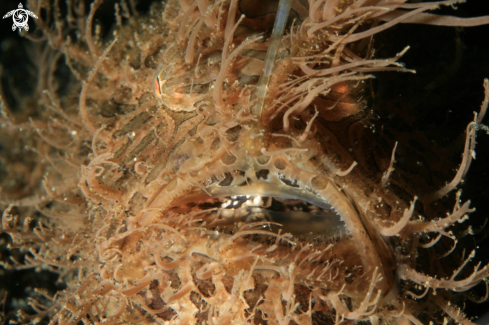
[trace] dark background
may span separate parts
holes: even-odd
[[[396,25],[375,37],[377,48],[377,58],[390,57],[399,52],[407,45],[411,46],[410,50],[399,60],[405,63],[407,68],[416,69],[416,74],[382,73],[376,75],[381,93],[379,112],[381,121],[386,124],[395,119],[387,114],[388,109],[384,106],[397,101],[416,116],[417,129],[424,132],[440,146],[452,146],[459,149],[460,153],[453,156],[453,176],[460,163],[466,125],[473,120],[473,111],[478,113],[484,97],[483,80],[489,77],[489,26],[473,27],[459,30],[459,35],[464,47],[461,63],[458,71],[442,82],[441,86],[431,91],[427,91],[427,86],[445,73],[455,57],[456,28],[413,25]],[[470,222],[477,230],[489,217],[489,136],[479,130],[477,140],[476,157],[462,186],[462,201],[471,200],[471,205],[477,209],[470,217]],[[454,11],[450,8],[444,8],[435,13],[465,17],[489,16],[489,0],[469,0],[464,4],[458,5],[458,10]],[[486,264],[489,262],[489,225],[472,238],[474,246],[480,247],[476,253],[476,259]],[[481,317],[475,324],[484,325],[489,324],[489,300],[480,305],[467,300],[465,311],[469,316]],[[480,296],[486,294],[482,284],[477,291]],[[489,114],[486,114],[483,124],[489,125]],[[420,103],[413,104],[418,98],[424,98]],[[395,157],[399,167],[401,157]],[[467,224],[462,224],[461,228],[466,230]]]
[[[433,92],[430,100],[416,108],[422,115],[420,121],[427,132],[431,132],[433,128],[437,128],[442,119],[444,126],[443,143],[458,142],[464,135],[466,125],[473,119],[472,111],[478,111],[483,98],[483,78],[489,78],[489,26],[464,28],[460,33],[460,37],[465,47],[460,69],[439,89]],[[385,44],[379,46],[378,57],[390,57],[408,45],[412,47],[401,60],[408,67],[417,71],[416,75],[386,73],[378,75],[379,87],[384,90],[380,100],[391,100],[396,97],[407,97],[420,96],[426,91],[425,87],[444,71],[454,57],[455,28],[408,25],[398,25],[376,37],[376,44]],[[463,186],[463,199],[470,199],[478,210],[470,216],[476,225],[482,223],[484,219],[489,217],[489,136],[479,131],[478,144],[476,148],[477,158],[473,163]],[[15,273],[10,271],[0,275],[0,287],[9,289],[8,309],[12,308],[12,298],[24,298],[29,287],[46,287],[52,290],[56,289],[49,284],[56,280],[57,276],[46,271],[38,272],[21,271]],[[0,19],[0,62],[14,62],[10,51],[12,44],[20,45],[23,41],[17,32],[12,32],[12,18]],[[472,17],[489,15],[489,0],[469,0],[464,4],[459,4],[457,12],[448,7],[438,11],[438,13],[468,17]],[[109,30],[114,18],[114,9],[115,0],[106,0],[97,12],[95,21],[102,22],[105,31]],[[484,261],[489,261],[489,232],[488,227],[474,237],[480,248],[476,254]],[[480,305],[468,302],[466,312],[471,316],[480,316],[489,311],[489,302]],[[0,0],[0,17],[12,10],[17,9],[20,0]],[[140,11],[147,11],[151,0],[141,0],[137,7]],[[35,33],[36,26],[33,18],[29,17],[30,33]],[[489,324],[489,314],[476,323],[482,325]],[[489,116],[485,117],[484,123],[489,125]],[[91,1],[87,0],[87,12]],[[452,132],[447,132],[447,124]],[[388,118],[382,116],[388,124]]]

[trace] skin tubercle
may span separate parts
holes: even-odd
[[[373,74],[388,72],[413,73],[401,62],[408,52],[405,46],[383,58],[375,53],[377,32],[400,18],[387,15],[405,12],[414,21],[434,4],[382,4],[378,1],[294,1],[280,44],[265,98],[256,97],[276,14],[270,7],[244,1],[178,0],[152,4],[147,14],[138,11],[134,1],[115,5],[116,26],[104,37],[94,21],[102,1],[84,7],[83,2],[69,2],[66,16],[41,14],[53,5],[31,0],[27,6],[39,16],[37,32],[29,35],[38,45],[33,78],[19,91],[1,79],[2,131],[12,154],[0,167],[13,177],[1,181],[2,233],[10,236],[12,260],[3,264],[6,269],[36,268],[58,273],[66,287],[55,293],[32,293],[31,310],[18,312],[17,321],[26,323],[46,319],[53,324],[89,323],[226,324],[400,324],[450,323],[473,324],[461,309],[460,291],[476,297],[488,279],[488,265],[475,266],[469,262],[477,256],[473,247],[456,247],[456,242],[464,240],[458,228],[474,211],[470,202],[456,194],[461,179],[471,162],[477,131],[487,129],[482,123],[489,96],[489,85],[485,82],[485,100],[468,126],[458,153],[464,152],[454,171],[430,171],[431,179],[418,177],[404,160],[405,151],[413,150],[401,128],[382,126],[374,110],[392,110],[378,94]],[[320,233],[313,224],[319,217],[331,219],[332,231]],[[16,164],[16,148],[27,148],[35,154]],[[431,153],[440,159],[453,156],[456,149],[437,149]],[[453,247],[445,259],[434,257],[440,247]],[[24,173],[23,187],[9,180]],[[254,108],[259,99],[264,99],[260,115]],[[398,115],[410,124],[408,111]],[[418,150],[419,159],[430,156],[426,151]],[[482,18],[472,24],[486,24],[488,19]],[[450,5],[456,1],[443,1],[438,5]]]

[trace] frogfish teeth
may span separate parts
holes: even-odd
[[[392,132],[374,123],[376,102],[374,74],[390,71],[414,73],[401,62],[409,44],[393,57],[377,57],[373,36],[401,22],[464,27],[489,24],[489,17],[462,19],[428,13],[441,6],[452,6],[462,1],[412,2],[393,0],[172,0],[152,4],[148,13],[137,12],[135,1],[116,3],[114,32],[104,37],[93,21],[102,1],[96,0],[87,8],[82,1],[68,1],[64,10],[47,2],[28,1],[29,8],[39,17],[31,51],[38,51],[37,76],[28,82],[29,95],[16,96],[12,86],[1,91],[3,145],[12,149],[1,168],[7,173],[1,185],[2,233],[10,234],[11,261],[2,264],[9,269],[43,268],[58,273],[65,286],[53,295],[38,289],[29,300],[30,309],[21,310],[15,317],[22,324],[47,319],[50,324],[300,324],[474,324],[463,312],[463,296],[476,300],[489,277],[489,266],[478,262],[475,247],[457,247],[458,240],[472,231],[461,226],[475,209],[456,192],[474,157],[477,131],[489,129],[482,124],[489,102],[489,81],[484,80],[485,100],[467,125],[461,160],[455,172],[434,169],[426,179],[399,165],[395,156],[415,145],[406,138],[388,138]],[[30,148],[23,161],[15,162],[16,148]],[[19,172],[27,176],[23,186],[14,184]],[[444,251],[446,258],[435,259],[437,251]]]

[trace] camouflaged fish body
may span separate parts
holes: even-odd
[[[399,253],[403,243],[412,243],[413,250],[436,243],[438,236],[452,236],[445,230],[472,211],[468,203],[457,204],[442,220],[433,218],[437,211],[423,209],[455,188],[458,180],[436,191],[420,187],[413,196],[407,184],[402,194],[389,186],[395,158],[396,141],[380,160],[385,170],[381,177],[371,176],[369,163],[362,154],[365,126],[372,98],[371,73],[383,71],[410,72],[398,61],[407,49],[392,58],[373,58],[369,37],[388,26],[377,22],[413,19],[435,5],[406,4],[402,1],[294,1],[260,114],[253,113],[273,29],[278,1],[261,4],[255,1],[170,0],[163,5],[154,5],[147,16],[130,15],[127,6],[118,7],[115,37],[107,42],[92,37],[92,19],[101,1],[93,2],[83,37],[64,43],[45,27],[52,47],[44,52],[52,77],[63,57],[72,74],[65,82],[66,94],[59,95],[51,76],[38,105],[50,106],[64,127],[47,127],[48,112],[31,121],[31,128],[52,147],[40,146],[38,150],[45,157],[59,156],[43,167],[46,174],[34,197],[15,199],[4,214],[4,229],[19,243],[30,243],[32,232],[17,232],[12,207],[38,206],[39,213],[54,217],[37,231],[43,241],[29,251],[32,256],[26,263],[46,265],[77,277],[66,276],[68,288],[58,293],[47,309],[40,308],[38,315],[20,315],[25,321],[49,316],[53,324],[86,323],[228,324],[324,324],[369,321],[373,324],[420,324],[428,319],[424,313],[420,319],[421,305],[405,291],[438,289],[431,301],[449,319],[470,324],[459,310],[447,304],[454,292],[466,291],[488,278],[489,268],[483,265],[461,280],[455,267],[451,279],[427,275],[408,255]],[[485,110],[468,127],[463,173]],[[432,234],[432,244],[412,240],[421,234]],[[414,209],[430,221],[415,220]],[[389,17],[405,10],[405,18]],[[42,6],[30,5],[34,12]]]

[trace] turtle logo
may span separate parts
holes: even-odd
[[[18,27],[21,32],[22,28],[24,28],[27,32],[29,29],[29,27],[27,23],[28,21],[28,16],[30,16],[36,19],[38,18],[34,13],[28,10],[24,9],[22,3],[19,3],[18,9],[10,11],[5,16],[4,14],[3,19],[7,18],[11,16],[13,17],[13,23],[12,30],[15,31]]]

